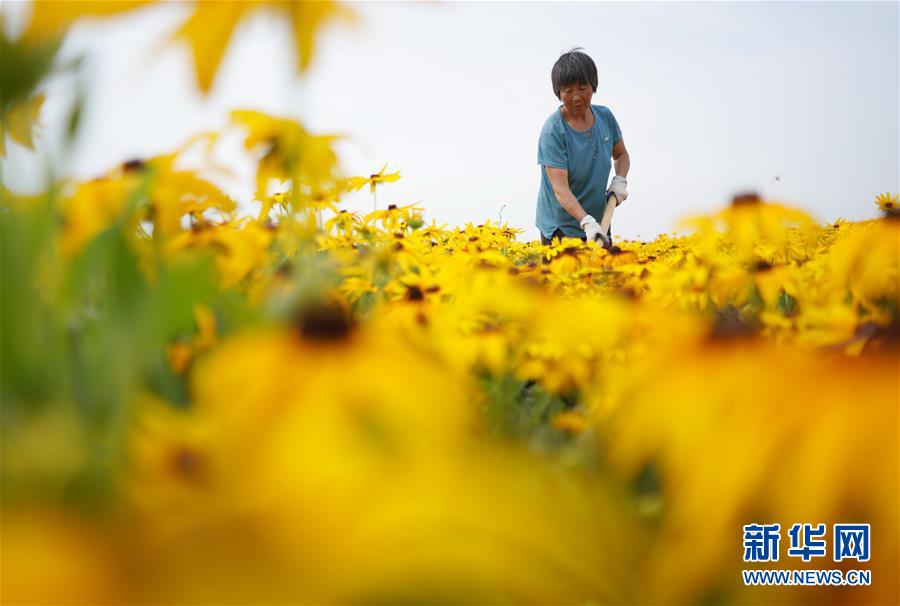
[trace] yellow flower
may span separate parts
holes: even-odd
[[[737,308],[741,307],[747,302],[752,286],[752,280],[744,268],[737,266],[725,266],[713,269],[710,273],[708,285],[710,298],[714,306],[721,309],[730,304]]]
[[[331,218],[325,222],[325,230],[330,233],[336,229],[341,235],[352,236],[353,230],[359,225],[361,220],[358,213],[354,213],[344,210],[340,210]]]
[[[32,12],[30,21],[23,37],[27,40],[37,41],[62,35],[75,21],[86,18],[103,18],[112,16],[138,8],[149,5],[150,0],[81,0],[77,2],[59,2],[52,0],[36,0],[32,5]]]
[[[803,518],[832,524],[853,516],[883,526],[888,537],[897,535],[898,459],[880,454],[898,449],[898,400],[895,354],[852,360],[842,356],[831,359],[792,348],[782,348],[751,340],[723,341],[693,340],[656,350],[623,391],[628,401],[598,419],[609,463],[629,480],[642,482],[646,497],[658,501],[652,522],[657,529],[653,543],[639,575],[646,576],[640,603],[694,603],[702,600],[714,586],[722,602],[741,602],[745,596],[738,572],[741,526],[761,521],[782,523],[782,529]],[[892,571],[899,565],[896,544],[879,546],[883,560],[873,565]],[[860,602],[891,602],[895,587],[873,586]]]
[[[216,73],[238,23],[254,10],[265,8],[289,20],[296,50],[297,67],[301,72],[307,69],[313,57],[315,32],[326,22],[337,17],[353,20],[354,14],[350,9],[329,0],[307,1],[279,1],[253,2],[245,0],[208,0],[197,3],[194,11],[175,34],[175,38],[186,40],[190,45],[194,62],[195,73],[201,90],[206,94],[210,90]]]
[[[388,234],[392,235],[398,232],[405,233],[408,226],[416,215],[421,209],[415,204],[404,206],[398,206],[391,203],[386,210],[376,210],[365,215],[362,220],[363,226],[371,226],[377,222],[380,222],[383,228]]]
[[[385,164],[379,172],[371,175],[367,178],[363,177],[352,177],[348,182],[347,191],[354,191],[368,184],[370,188],[370,193],[374,194],[377,183],[395,182],[400,179],[400,171],[389,174],[384,174],[388,164]]]
[[[807,213],[775,203],[766,203],[754,197],[737,198],[733,205],[710,218],[699,218],[688,221],[697,227],[702,242],[698,250],[709,263],[714,264],[723,252],[723,246],[733,247],[734,260],[748,265],[760,261],[785,263],[794,260],[803,260],[808,254],[808,247],[815,237],[816,224]],[[793,230],[799,230],[799,247],[792,239]],[[719,230],[724,227],[724,234]]]
[[[180,151],[146,160],[132,160],[110,171],[105,176],[75,185],[71,193],[62,197],[61,212],[63,221],[62,246],[65,254],[71,255],[81,250],[91,239],[118,221],[122,222],[122,228],[133,241],[150,237],[138,223],[145,218],[153,223],[152,237],[164,243],[188,227],[182,222],[186,216],[202,222],[209,213],[217,213],[220,217],[229,218],[236,207],[234,201],[217,187],[191,171],[174,169]]]
[[[545,301],[543,294],[530,291],[507,273],[482,268],[466,269],[462,259],[435,273],[440,281],[442,290],[449,297],[442,306],[428,315],[428,336],[435,348],[450,366],[462,372],[485,369],[495,376],[510,372],[511,352],[520,344],[540,305]]]
[[[180,533],[164,518],[157,523],[171,530],[152,552],[170,576],[191,559],[212,551],[216,544],[203,530],[228,511],[259,544],[270,548],[261,558],[248,558],[243,550],[230,557],[244,563],[218,584],[252,584],[260,595],[290,596],[290,601],[352,601],[354,595],[396,595],[412,586],[419,595],[446,595],[448,578],[460,587],[459,596],[481,602],[503,595],[515,601],[586,600],[620,601],[628,596],[621,553],[640,550],[642,536],[630,515],[596,482],[569,479],[547,463],[514,450],[502,453],[473,441],[467,381],[401,339],[348,324],[345,312],[327,304],[304,311],[295,334],[274,330],[231,338],[195,368],[193,389],[197,414],[216,430],[208,434],[216,443],[211,452],[230,453],[233,466],[219,484],[200,492],[186,515],[200,515],[193,505],[204,503],[210,512]],[[390,558],[383,557],[386,546],[409,545]],[[213,561],[230,563],[227,552]],[[188,487],[171,486],[176,496]]]
[[[568,393],[585,388],[603,366],[603,360],[608,357],[626,334],[628,313],[625,305],[613,299],[592,300],[588,299],[571,301],[554,299],[540,306],[537,317],[533,319],[522,350],[522,359],[515,365],[518,378],[538,380],[546,391],[554,393]]]
[[[165,240],[183,229],[182,218],[186,215],[201,218],[207,210],[217,210],[222,218],[229,218],[236,207],[235,202],[215,185],[201,178],[192,171],[178,170],[174,168],[178,152],[152,158],[143,164],[152,171],[149,195],[149,211],[154,227],[154,237]]]
[[[61,245],[64,254],[71,256],[81,251],[94,237],[120,219],[125,220],[126,202],[136,194],[141,182],[141,176],[132,171],[127,171],[119,177],[112,176],[100,178],[76,185],[71,195],[64,197],[61,203],[62,222]],[[136,224],[136,215],[131,221]]]
[[[331,145],[339,137],[330,135],[324,136],[312,135],[296,120],[273,117],[258,111],[246,110],[236,110],[231,113],[231,121],[245,128],[247,132],[245,143],[246,150],[261,155],[257,171],[257,197],[265,200],[271,179],[293,180],[297,193],[301,193],[301,183],[307,183],[316,188],[333,185],[337,178],[337,157]]]
[[[887,192],[877,195],[875,202],[884,213],[890,215],[896,215],[900,214],[900,194]]]
[[[416,267],[416,273],[410,271],[399,276],[383,287],[390,301],[404,300],[413,302],[418,301],[423,301],[441,297],[442,289],[434,274],[426,268]]]
[[[796,298],[802,295],[796,281],[794,268],[789,265],[772,266],[765,263],[760,263],[754,268],[753,281],[757,292],[767,307],[772,308],[777,306],[779,298],[786,294]]]
[[[0,123],[0,156],[5,156],[5,140],[7,133],[14,141],[34,151],[33,131],[39,125],[38,120],[45,97],[45,93],[39,93],[26,100],[19,101],[13,104],[6,115],[2,115],[2,123]]]
[[[861,224],[857,230],[833,246],[828,256],[830,269],[835,281],[844,291],[839,294],[851,293],[855,299],[870,309],[882,305],[893,305],[896,311],[900,306],[900,221],[889,216],[882,219]]]
[[[272,241],[273,233],[258,223],[250,221],[231,222],[220,225],[201,224],[192,229],[181,232],[167,242],[164,252],[168,259],[174,259],[181,251],[192,250],[205,250],[213,253],[216,268],[221,279],[222,289],[234,286],[261,266]]]

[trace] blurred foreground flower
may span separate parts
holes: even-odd
[[[310,134],[297,120],[277,118],[253,110],[238,110],[231,113],[232,122],[246,129],[245,147],[249,151],[260,156],[257,171],[257,197],[267,197],[270,180],[293,181],[294,191],[299,194],[301,184],[307,182],[316,188],[333,184],[337,176],[337,158],[332,148],[333,142],[339,137],[332,135],[325,136]]]
[[[884,214],[896,216],[900,213],[900,194],[895,193],[885,192],[877,196],[875,201]]]
[[[207,0],[197,3],[193,13],[174,36],[189,42],[192,53],[197,81],[203,93],[209,93],[218,67],[239,22],[251,13],[260,9],[265,9],[288,21],[294,39],[296,66],[299,71],[305,71],[313,59],[315,35],[327,22],[337,18],[354,21],[355,15],[348,7],[329,0],[274,0],[260,1],[238,0]]]
[[[898,475],[897,448],[898,251],[900,236],[895,218],[816,225],[804,213],[756,200],[698,220],[698,233],[604,248],[567,238],[548,246],[515,240],[518,230],[489,221],[451,229],[426,220],[419,204],[395,205],[363,216],[339,210],[341,193],[372,178],[340,179],[328,138],[314,138],[299,123],[248,111],[233,115],[247,129],[246,148],[259,155],[260,215],[239,218],[235,203],[197,170],[180,167],[181,152],[126,163],[96,180],[64,184],[46,196],[21,197],[2,189],[0,276],[3,522],[3,598],[15,602],[159,602],[742,603],[831,603],[896,603]],[[740,583],[742,525],[769,521],[871,523],[873,586],[863,588],[746,588]],[[290,182],[286,191],[266,196],[271,178]]]

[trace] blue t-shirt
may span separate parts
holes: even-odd
[[[536,225],[543,235],[549,239],[558,227],[566,236],[583,237],[584,233],[577,220],[564,209],[555,196],[544,166],[567,169],[569,188],[586,212],[591,215],[599,222],[605,209],[607,184],[612,165],[611,156],[613,147],[621,138],[621,131],[611,111],[605,106],[591,105],[594,121],[592,128],[587,131],[576,131],[563,118],[560,107],[546,120],[540,133],[537,160],[541,167],[541,184],[537,202]]]

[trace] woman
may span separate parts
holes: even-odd
[[[542,244],[549,244],[552,239],[566,236],[599,241],[606,247],[611,246],[611,229],[602,235],[598,220],[605,210],[608,193],[615,193],[620,204],[627,198],[627,174],[631,163],[617,122],[608,107],[590,104],[598,83],[597,69],[591,58],[576,48],[560,56],[552,68],[551,79],[554,93],[563,104],[544,123],[539,139],[538,162],[542,167],[540,190],[537,203],[536,224],[541,233]],[[607,190],[607,182],[613,158],[615,166],[615,175]]]

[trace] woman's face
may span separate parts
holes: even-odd
[[[578,115],[583,113],[590,105],[593,93],[592,87],[588,84],[584,83],[576,83],[571,85],[565,86],[560,89],[560,98],[568,114]]]

